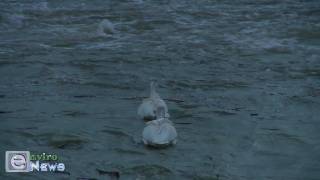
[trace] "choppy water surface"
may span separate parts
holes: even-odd
[[[172,179],[271,180],[313,180],[320,178],[320,38],[320,2],[316,0],[303,1],[289,0],[280,1],[272,0],[172,0],[158,1],[154,0],[116,1],[96,0],[90,1],[78,0],[26,1],[5,0],[0,2],[0,121],[1,166],[0,179],[75,179],[81,177],[106,179],[110,177],[100,171],[119,171],[121,179]],[[151,79],[158,79],[160,93],[167,101],[172,119],[179,134],[178,144],[171,148],[159,150],[145,148],[141,143],[141,134],[144,124],[135,114],[142,97],[148,95],[148,85]],[[40,173],[18,174],[4,172],[4,150],[29,150],[33,152],[56,153],[66,165],[67,174]]]

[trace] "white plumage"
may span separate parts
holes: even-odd
[[[167,106],[165,102],[164,102],[156,91],[155,88],[155,83],[153,82],[151,82],[150,87],[150,97],[143,100],[142,104],[139,107],[137,112],[139,117],[145,120],[153,120],[157,119],[156,114],[157,109],[160,108],[164,108],[165,116],[167,118],[169,118],[169,115]]]
[[[159,119],[147,122],[142,134],[144,144],[156,147],[160,147],[167,146],[172,144],[176,144],[177,133],[171,121],[165,118],[161,118]]]
[[[114,24],[107,19],[105,19],[99,23],[97,30],[97,34],[100,36],[106,36],[110,34],[114,34],[116,32],[114,26]]]
[[[147,122],[142,134],[142,139],[145,145],[147,145],[157,147],[162,147],[167,146],[172,144],[176,144],[177,133],[175,128],[172,123],[168,118],[169,117],[165,117],[165,111],[164,107],[158,107],[156,110],[156,115],[157,119]]]

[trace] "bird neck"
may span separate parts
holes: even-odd
[[[150,97],[153,98],[160,98],[159,94],[156,92],[155,84],[152,82],[150,86]]]

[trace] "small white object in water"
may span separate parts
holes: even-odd
[[[143,100],[142,104],[139,106],[138,111],[138,116],[143,119],[146,120],[153,120],[157,119],[156,114],[157,109],[162,107],[164,110],[166,119],[167,118],[169,118],[169,115],[167,106],[165,102],[164,102],[156,91],[155,88],[155,83],[153,82],[151,82],[150,87],[150,97]]]
[[[161,107],[157,109],[157,117],[161,117],[157,119],[152,121],[147,122],[142,134],[142,139],[145,145],[147,145],[157,147],[164,147],[169,145],[176,144],[177,140],[177,133],[175,128],[172,123],[168,118],[164,117],[164,109],[165,108]]]
[[[109,34],[113,34],[115,33],[115,29],[113,23],[106,19],[105,19],[98,25],[97,34],[100,36],[105,36]]]

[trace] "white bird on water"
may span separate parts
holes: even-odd
[[[139,106],[138,111],[138,116],[143,119],[146,120],[153,120],[157,119],[156,114],[158,108],[162,107],[164,110],[164,117],[168,118],[170,117],[169,115],[167,106],[165,102],[164,102],[156,91],[155,86],[156,86],[155,82],[151,82],[150,85],[150,97],[143,100],[142,104]]]
[[[113,23],[107,19],[102,20],[98,25],[97,32],[97,34],[100,36],[107,36],[111,34],[114,34],[116,31]]]
[[[165,147],[177,143],[177,133],[175,128],[172,123],[168,118],[169,117],[165,117],[165,109],[162,107],[158,107],[156,117],[157,115],[157,119],[147,122],[142,134],[142,139],[145,145],[156,147]]]

